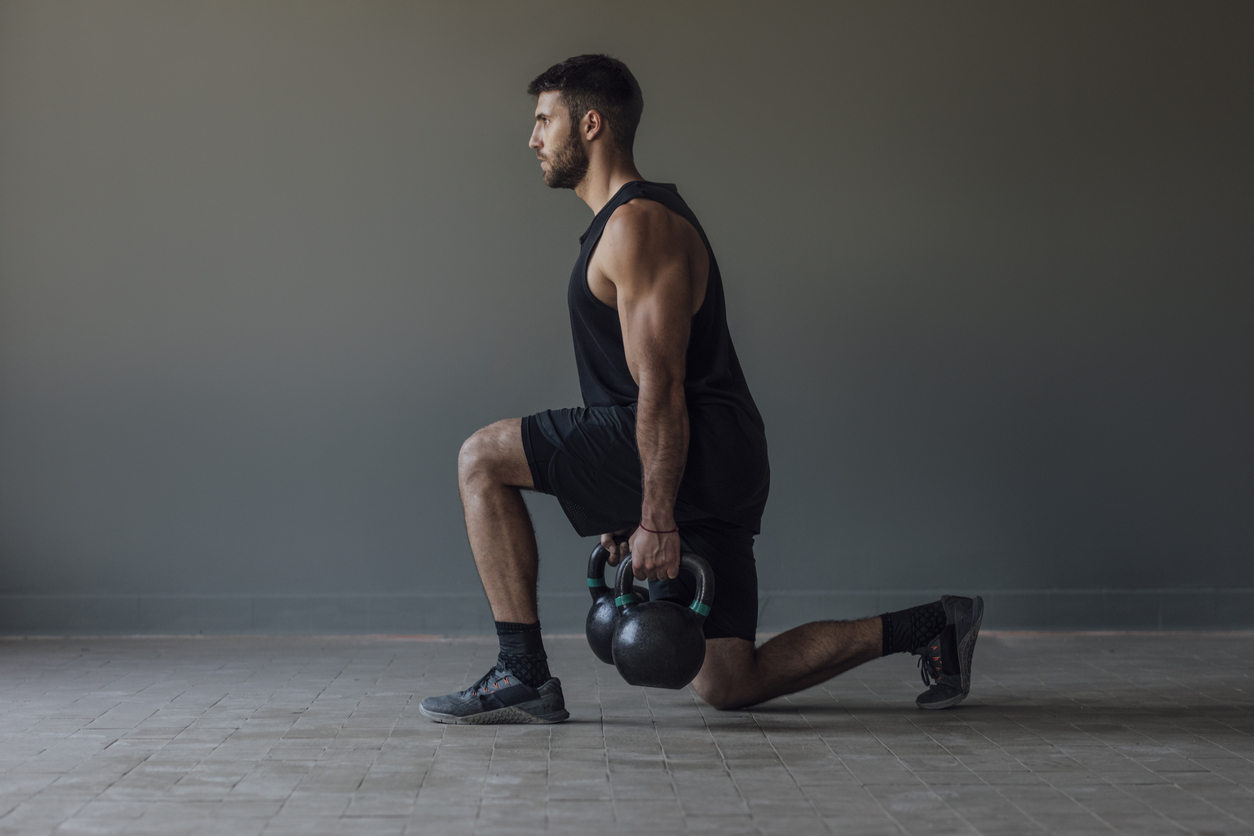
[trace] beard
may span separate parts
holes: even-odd
[[[578,128],[573,127],[567,141],[562,147],[556,150],[548,161],[551,167],[543,176],[546,185],[555,189],[575,189],[584,178],[590,165],[590,160],[580,140]]]

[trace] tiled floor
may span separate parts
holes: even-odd
[[[487,668],[496,654],[494,639],[430,640],[379,637],[0,640],[0,833],[441,834],[504,833],[748,833],[1213,834],[1254,833],[1254,634],[1035,635],[987,634],[980,639],[973,696],[955,711],[922,712],[911,701],[920,688],[910,656],[878,661],[810,691],[745,712],[716,713],[689,694],[632,688],[594,659],[580,637],[548,640],[555,671],[563,679],[572,721],[555,727],[450,727],[428,723],[416,710],[420,697],[461,687]]]

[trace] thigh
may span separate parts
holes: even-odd
[[[555,496],[577,532],[582,536],[592,536],[634,525],[639,519],[642,496],[639,459],[635,439],[634,413],[627,407],[595,407],[547,411],[523,418],[520,433],[535,489]]]

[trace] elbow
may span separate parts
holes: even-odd
[[[684,375],[667,372],[663,372],[647,376],[643,376],[639,382],[640,400],[651,400],[663,403],[683,403],[685,396]]]

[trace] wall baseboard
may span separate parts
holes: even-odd
[[[92,595],[0,594],[0,635],[213,634],[491,634],[494,623],[481,593],[170,595]],[[984,595],[987,607],[984,626],[990,629],[1033,630],[1209,630],[1254,628],[1254,589],[1153,589],[961,590]],[[761,591],[759,627],[764,632],[780,631],[806,621],[863,617],[936,599],[941,591],[922,589],[883,589],[877,590]],[[584,593],[541,594],[541,615],[547,632],[581,633],[589,599]]]

